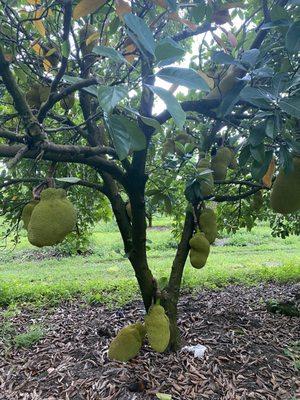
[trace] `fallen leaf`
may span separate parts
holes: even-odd
[[[268,188],[271,188],[272,184],[272,178],[274,174],[276,167],[275,159],[273,157],[272,160],[271,160],[267,171],[265,175],[263,176],[262,181],[264,186]]]

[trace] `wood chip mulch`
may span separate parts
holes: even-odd
[[[277,285],[269,284],[256,287],[242,287],[232,286],[220,291],[204,291],[200,293],[187,293],[182,296],[180,304],[180,323],[184,344],[193,345],[199,343],[209,348],[202,360],[196,359],[191,354],[181,351],[176,354],[157,354],[144,347],[140,355],[126,364],[109,361],[107,357],[108,345],[117,330],[143,316],[142,303],[134,302],[119,310],[111,310],[104,306],[91,306],[82,302],[66,303],[54,309],[34,311],[25,310],[19,315],[10,320],[19,332],[24,332],[29,324],[42,324],[46,329],[45,337],[31,348],[13,349],[6,353],[0,346],[0,400],[54,400],[58,399],[87,400],[144,400],[157,399],[155,392],[171,394],[173,400],[218,400],[278,399],[283,400],[300,399],[300,384],[299,375],[292,360],[285,352],[290,345],[300,340],[299,318],[271,314],[266,311],[264,300],[272,298],[288,298],[300,289],[298,284]]]

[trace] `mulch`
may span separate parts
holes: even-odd
[[[81,302],[65,303],[54,309],[36,310],[23,310],[21,314],[12,318],[11,322],[19,332],[24,332],[29,324],[42,324],[46,329],[46,335],[40,342],[30,348],[12,349],[6,353],[0,346],[0,400],[54,400],[58,399],[87,400],[155,400],[157,392],[171,394],[173,400],[219,400],[273,399],[288,400],[300,398],[300,385],[299,374],[291,359],[285,352],[288,346],[300,340],[299,318],[272,314],[266,311],[264,300],[272,298],[287,299],[300,290],[299,284],[274,285],[269,284],[256,287],[231,286],[223,290],[183,294],[180,303],[180,326],[184,344],[193,345],[199,343],[208,347],[204,357],[200,360],[185,352],[157,354],[145,346],[138,357],[125,364],[108,360],[107,351],[109,343],[119,329],[128,323],[135,322],[144,315],[141,302],[133,302],[118,310],[112,310],[102,305],[92,306]]]

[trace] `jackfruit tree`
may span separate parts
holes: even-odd
[[[109,356],[125,361],[137,355],[145,338],[154,351],[175,350],[181,344],[177,325],[177,307],[186,260],[196,269],[207,268],[211,247],[221,229],[236,231],[241,225],[251,229],[257,218],[269,220],[275,233],[285,237],[289,232],[300,232],[300,86],[299,63],[300,12],[298,0],[248,0],[241,2],[221,0],[167,1],[101,0],[0,0],[0,211],[10,223],[7,234],[18,236],[18,229],[25,228],[30,242],[36,246],[51,246],[86,232],[94,221],[114,215],[124,244],[124,250],[134,270],[147,314],[144,321],[123,328],[111,344]],[[168,275],[163,284],[153,274],[148,265],[146,218],[153,210],[169,214],[173,219],[178,248]]]

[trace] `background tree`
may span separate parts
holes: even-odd
[[[107,215],[109,202],[124,243],[124,249],[134,270],[147,311],[158,295],[170,319],[171,329],[170,348],[178,348],[177,307],[183,271],[190,248],[189,242],[198,224],[197,220],[205,202],[223,203],[220,216],[238,215],[238,221],[231,225],[233,230],[241,225],[252,226],[259,210],[252,206],[253,196],[263,190],[264,204],[268,203],[268,193],[276,167],[293,174],[293,157],[299,155],[300,82],[298,53],[300,49],[299,0],[229,2],[223,1],[166,1],[38,0],[0,0],[0,119],[0,155],[4,162],[1,178],[2,211],[11,222],[10,232],[18,228],[22,207],[30,200],[32,188],[40,184],[54,184],[69,188],[69,194],[79,211],[79,221],[83,229],[96,218]],[[167,284],[160,290],[148,266],[146,239],[146,203],[173,214],[180,239]],[[202,183],[208,179],[211,168],[199,168],[199,161],[211,155],[213,160],[219,148],[232,148],[240,166],[229,172],[225,179],[215,179],[215,192],[205,196]],[[155,108],[155,98],[160,98],[166,105],[166,111]],[[172,85],[168,90],[158,85],[158,78]],[[178,86],[188,88],[187,92],[174,94]],[[299,187],[295,184],[294,197],[299,199]],[[190,63],[190,68],[182,67],[180,62]],[[128,200],[132,210],[128,214]],[[97,195],[89,195],[92,189]]]

